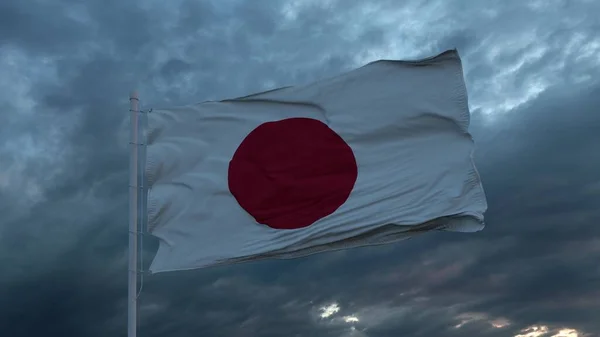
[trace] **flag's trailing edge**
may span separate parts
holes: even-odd
[[[436,230],[471,232],[482,230],[487,204],[483,188],[472,158],[474,143],[468,131],[470,118],[461,60],[456,50],[450,50],[433,57],[416,61],[379,60],[335,77],[300,86],[286,87],[237,98],[166,109],[154,109],[148,118],[146,169],[148,192],[148,230],[161,241],[150,270],[156,272],[191,269],[271,258],[292,258],[326,251],[394,242],[425,232]]]

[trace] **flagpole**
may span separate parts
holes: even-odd
[[[136,337],[137,333],[137,290],[138,266],[138,191],[138,160],[139,144],[138,139],[139,100],[137,91],[133,91],[130,95],[130,143],[129,186],[129,219],[128,276],[128,337]]]

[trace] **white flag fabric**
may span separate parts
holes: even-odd
[[[455,49],[430,58],[417,61],[377,61],[335,77],[300,86],[287,87],[239,98],[166,109],[156,109],[148,114],[147,149],[145,172],[148,188],[148,230],[160,240],[159,248],[150,268],[153,273],[197,268],[269,258],[292,258],[329,250],[394,242],[421,233],[436,230],[471,232],[482,230],[487,204],[482,185],[472,159],[474,143],[468,131],[470,118],[461,60]]]

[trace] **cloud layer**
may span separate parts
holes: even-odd
[[[138,87],[145,108],[236,96],[270,88],[305,82],[335,74],[379,58],[418,58],[457,46],[463,59],[473,115],[472,130],[477,143],[476,159],[489,198],[488,226],[483,232],[471,235],[442,233],[421,237],[396,245],[339,252],[290,261],[270,261],[201,271],[161,274],[145,279],[140,311],[140,336],[528,336],[600,336],[597,315],[600,309],[600,226],[600,158],[594,146],[599,143],[600,70],[599,3],[593,0],[501,1],[465,1],[317,0],[267,2],[232,0],[208,1],[77,1],[5,0],[0,5],[0,163],[0,327],[7,336],[125,336],[126,318],[127,180],[127,129],[128,91]],[[144,257],[149,262],[157,245],[148,237]]]

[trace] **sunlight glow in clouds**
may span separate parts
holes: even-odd
[[[343,318],[346,323],[354,323],[359,322],[359,318],[353,315],[348,315],[350,316],[344,316]]]
[[[519,334],[514,336],[515,337],[538,337],[543,335],[546,334],[549,330],[547,326],[533,326],[526,329],[522,330],[523,334]]]
[[[549,330],[548,326],[540,325],[542,326],[532,326],[525,329],[520,332],[522,333],[514,336],[515,337],[540,337],[548,335]],[[577,330],[568,328],[560,329],[557,334],[552,335],[549,337],[581,337]]]
[[[455,318],[460,319],[460,323],[456,324],[453,328],[459,329],[466,324],[473,322],[480,321],[484,321],[488,323],[493,327],[498,329],[503,328],[512,324],[507,319],[501,318],[495,319],[491,319],[487,314],[483,313],[462,313]]]
[[[328,318],[340,311],[340,308],[337,303],[332,303],[332,304],[325,306],[319,309],[322,313],[320,315],[321,318]]]
[[[574,329],[562,329],[555,335],[551,337],[579,337],[579,333]]]
[[[508,320],[504,319],[495,319],[497,320],[493,320],[489,323],[495,328],[503,328],[511,324],[510,323]]]

